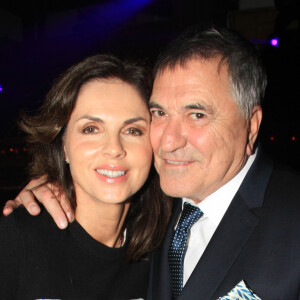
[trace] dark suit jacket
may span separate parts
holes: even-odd
[[[288,171],[274,167],[272,161],[259,151],[257,157],[214,234],[201,258],[186,284],[181,295],[176,300],[214,300],[226,295],[242,280],[263,300],[293,300],[300,299],[300,177]],[[148,295],[148,300],[172,300],[170,284],[170,278],[167,254],[173,229],[181,209],[181,200],[174,198],[174,208],[172,217],[162,246],[153,256]]]

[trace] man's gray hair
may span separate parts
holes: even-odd
[[[158,75],[167,68],[174,69],[177,65],[184,66],[188,60],[195,58],[204,59],[211,59],[220,57],[219,69],[225,63],[227,66],[229,80],[233,98],[239,106],[243,115],[246,119],[250,119],[252,110],[255,105],[260,105],[261,101],[264,96],[265,90],[267,83],[267,77],[262,62],[261,56],[253,44],[245,38],[236,32],[225,28],[212,28],[203,30],[196,28],[189,29],[168,45],[165,50],[160,53],[154,67],[154,76]]]

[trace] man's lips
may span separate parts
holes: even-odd
[[[182,161],[178,160],[162,159],[164,160],[166,164],[177,166],[183,166],[188,165],[192,163],[192,161]]]

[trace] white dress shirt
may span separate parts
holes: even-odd
[[[200,208],[204,215],[192,226],[187,242],[187,248],[184,260],[183,277],[183,286],[186,283],[202,255],[219,224],[240,186],[243,180],[251,166],[256,156],[256,153],[248,158],[247,162],[241,171],[231,180],[219,189],[196,205],[192,200],[185,198],[182,199],[182,203],[187,202]]]

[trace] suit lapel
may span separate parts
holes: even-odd
[[[185,286],[182,293],[177,300],[192,299],[201,299],[205,300],[209,299],[213,296],[237,258],[259,222],[259,217],[260,209],[263,204],[265,190],[273,168],[272,162],[259,150],[256,159],[245,178],[239,190],[232,201],[227,211],[203,254],[195,269]]]
[[[232,265],[233,264],[258,223],[259,219],[245,204],[239,195],[236,195],[206,249],[191,276],[185,286],[182,293],[178,298],[178,300],[189,299],[195,299],[196,294],[198,299],[210,299],[226,275]]]

